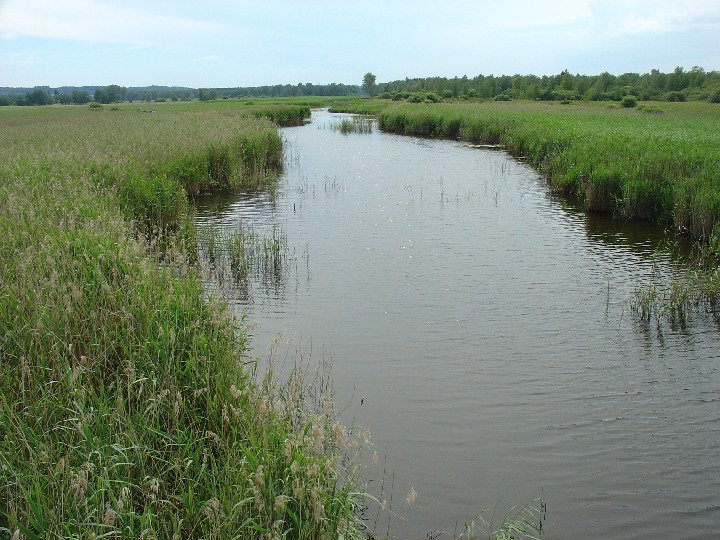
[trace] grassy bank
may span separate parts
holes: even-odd
[[[720,211],[720,135],[716,127],[720,117],[720,106],[704,103],[667,103],[653,109],[611,108],[607,104],[575,103],[568,105],[531,102],[487,102],[483,103],[411,104],[378,106],[380,128],[389,132],[428,137],[462,139],[472,142],[501,145],[516,156],[526,159],[547,176],[554,189],[578,197],[589,210],[610,212],[620,217],[646,219],[673,225],[680,231],[705,240],[718,241],[720,232],[717,227]],[[358,109],[343,107],[354,112],[366,112],[367,107],[361,102]]]
[[[281,165],[281,145],[274,124],[242,109],[181,110],[166,106],[151,114],[129,109],[92,111],[85,107],[0,110],[4,136],[0,144],[0,400],[0,537],[51,538],[312,538],[352,536],[357,532],[353,478],[347,471],[351,436],[335,422],[330,400],[311,394],[298,373],[282,388],[270,379],[256,384],[243,366],[246,343],[242,330],[219,303],[204,299],[200,279],[187,262],[193,230],[189,224],[187,192],[254,185]],[[158,251],[157,238],[167,239]]]

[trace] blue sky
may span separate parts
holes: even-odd
[[[359,84],[367,70],[376,74],[378,82],[414,77],[492,74],[556,74],[564,69],[584,74],[667,71],[679,66],[720,70],[720,0],[494,0],[336,1],[223,0],[0,0],[0,86],[69,85],[175,85],[195,87],[229,87],[302,82]]]

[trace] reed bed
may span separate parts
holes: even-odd
[[[645,219],[673,225],[680,231],[704,240],[717,242],[720,232],[720,133],[716,128],[720,115],[720,108],[713,105],[696,103],[664,104],[660,114],[647,114],[634,109],[619,109],[597,104],[578,104],[566,105],[529,102],[485,103],[386,106],[379,114],[379,128],[393,133],[440,138],[458,138],[474,142],[501,145],[515,155],[527,160],[548,176],[549,181],[556,190],[579,197],[589,210],[609,212],[623,218]]]
[[[329,107],[329,112],[342,112],[366,115],[377,115],[386,108],[395,104],[389,100],[371,99],[355,100],[348,100],[335,103]]]
[[[249,370],[245,332],[216,298],[206,298],[195,268],[187,263],[193,247],[184,182],[174,172],[178,162],[194,155],[193,166],[207,175],[210,188],[224,187],[208,163],[230,163],[229,186],[240,186],[254,174],[279,165],[281,145],[272,123],[229,111],[91,111],[86,108],[50,108],[24,110],[5,108],[0,115],[4,135],[0,145],[0,431],[0,536],[8,538],[351,538],[361,536],[356,511],[360,502],[351,459],[359,440],[337,421],[330,396],[314,393],[298,370],[283,385],[271,377],[256,381]],[[164,234],[137,234],[147,227]]]
[[[330,126],[334,131],[338,131],[343,134],[357,133],[362,134],[369,134],[373,132],[374,119],[366,116],[354,116],[350,118],[344,118],[338,123],[334,123]]]

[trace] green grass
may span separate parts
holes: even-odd
[[[91,111],[86,107],[4,108],[0,113],[3,137],[0,143],[0,386],[0,537],[49,538],[320,538],[359,535],[356,509],[360,499],[351,468],[347,431],[338,425],[328,399],[321,400],[297,371],[284,386],[272,378],[256,381],[247,365],[245,332],[218,301],[206,298],[196,268],[187,264],[195,247],[186,194],[194,172],[183,177],[178,170],[197,172],[210,189],[258,185],[256,178],[279,167],[281,148],[275,125],[236,106],[201,110],[165,107],[152,114],[127,109]]]
[[[248,281],[256,277],[263,285],[276,286],[282,283],[283,274],[287,269],[290,258],[286,235],[280,226],[274,226],[272,230],[266,233],[256,230],[241,223],[231,230],[223,228],[217,229],[210,226],[200,228],[197,235],[198,250],[201,258],[207,265],[207,273],[220,287],[233,292],[243,292],[246,300],[249,296]]]
[[[369,115],[375,115],[387,108],[396,104],[388,100],[374,99],[355,99],[336,103],[329,107],[329,112],[342,112]]]
[[[332,125],[331,128],[336,131],[339,131],[343,134],[357,133],[364,134],[368,134],[372,133],[374,120],[370,118],[362,116],[356,116],[349,119],[345,118],[338,123]]]

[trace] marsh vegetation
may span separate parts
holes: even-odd
[[[282,161],[282,146],[276,125],[266,117],[287,118],[287,110],[306,112],[303,107],[207,109],[158,108],[152,115],[124,107],[117,111],[77,108],[3,109],[4,136],[0,148],[0,384],[0,461],[3,473],[0,488],[0,534],[7,537],[228,538],[355,536],[361,528],[355,513],[360,499],[349,462],[357,437],[338,424],[329,395],[318,393],[299,368],[282,384],[272,377],[254,377],[245,330],[217,297],[206,297],[196,263],[198,235],[190,215],[189,197],[210,190],[262,189],[275,180]],[[280,237],[239,244],[231,238],[230,267],[240,272],[279,265],[283,254]]]
[[[714,342],[685,343],[660,323],[644,345],[623,327],[624,351],[609,346],[628,305],[640,318],[688,322],[688,312],[714,313],[719,287],[714,261],[720,241],[717,112],[713,105],[685,103],[608,108],[607,104],[518,102],[436,103],[426,95],[421,104],[370,99],[335,106],[377,116],[383,132],[460,140],[504,149],[544,174],[553,190],[581,203],[580,210],[562,208],[528,167],[494,150],[373,134],[374,120],[357,116],[334,117],[323,130],[291,127],[280,135],[277,126],[301,126],[320,99],[156,103],[151,113],[136,104],[0,109],[5,138],[0,143],[0,381],[5,389],[0,406],[0,453],[5,480],[0,487],[0,531],[9,536],[17,530],[26,537],[89,535],[124,538],[328,537],[360,537],[368,525],[358,520],[364,505],[356,451],[367,443],[368,434],[335,410],[328,380],[293,365],[283,380],[256,371],[248,347],[266,345],[262,329],[252,345],[238,305],[260,320],[293,321],[320,340],[335,341],[340,386],[361,385],[369,406],[345,405],[364,423],[372,402],[385,404],[376,440],[393,441],[396,455],[433,433],[476,449],[486,444],[499,475],[512,476],[519,464],[506,462],[507,447],[466,432],[476,422],[477,392],[501,422],[489,427],[502,437],[538,437],[538,410],[559,415],[550,435],[579,420],[562,404],[578,401],[568,393],[561,404],[536,393],[536,384],[556,385],[551,376],[581,380],[580,356],[610,376],[624,353],[652,360],[655,341],[669,342],[678,359],[695,358],[703,373]],[[653,260],[657,239],[630,240],[618,232],[593,231],[588,216],[596,211],[655,222],[705,243],[706,266],[677,265],[664,250]],[[269,218],[263,227],[248,219],[224,228],[195,216],[197,201],[217,193],[269,194]],[[398,474],[397,491],[416,493],[420,502],[407,513],[411,522],[428,525],[431,486],[473,473],[477,485],[497,485],[460,456],[454,468],[444,462],[434,470]],[[537,536],[545,508],[542,500],[497,525],[483,513],[460,534],[502,536],[517,527]],[[627,419],[630,402],[607,403],[594,379],[578,390],[597,406]],[[435,383],[449,378],[435,369],[439,360],[453,374],[446,395],[460,395],[452,404],[437,405]],[[555,325],[572,327],[574,335],[600,336],[593,351],[579,350]],[[537,406],[523,420],[502,407],[520,393]],[[440,514],[462,511],[463,520],[477,512],[477,500],[454,501],[451,509],[432,499]],[[523,444],[514,451],[557,472],[552,457]],[[295,144],[310,131],[318,138],[284,160],[283,136]],[[600,288],[605,318],[578,311]],[[587,430],[571,441],[563,466],[585,451]],[[310,155],[323,169],[294,176],[302,155]],[[265,319],[250,293],[253,279],[271,310]],[[533,476],[532,492],[514,490],[512,503],[532,498],[543,481]],[[419,372],[412,389],[400,388],[392,381]],[[297,314],[277,307],[288,295],[296,295]],[[519,379],[506,370],[519,357],[527,365]],[[699,425],[694,411],[677,417],[678,425]],[[314,312],[301,311],[303,291],[311,293]],[[448,272],[445,286],[433,297],[439,270]],[[558,371],[553,359],[569,352],[567,369]],[[310,243],[323,256],[312,266],[307,255]],[[697,388],[716,388],[710,371]],[[526,341],[541,352],[534,356],[517,347]],[[361,146],[377,139],[384,145],[381,152]],[[675,489],[684,498],[688,489],[683,475]],[[461,288],[473,276],[485,276],[475,287]],[[304,281],[298,280],[298,257],[304,257]],[[664,391],[683,400],[670,379]],[[383,395],[398,396],[400,407],[383,402]],[[704,460],[700,440],[690,460]],[[536,321],[528,307],[553,316]],[[584,290],[567,305],[555,301]],[[527,264],[535,270],[531,281],[521,271]],[[510,394],[496,380],[513,381]],[[240,294],[218,298],[225,287]],[[374,321],[353,316],[374,313]],[[389,361],[368,363],[368,355]],[[404,158],[408,145],[418,154]]]

